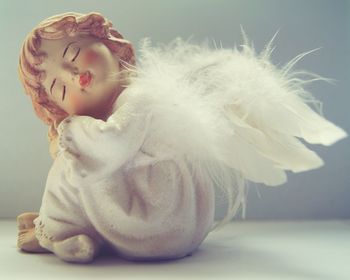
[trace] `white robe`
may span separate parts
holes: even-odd
[[[130,115],[129,110],[120,110],[117,120],[112,117],[105,123],[89,119],[89,138],[93,137],[93,142],[88,141],[85,134],[80,134],[83,117],[69,117],[59,126],[60,150],[49,172],[39,216],[35,221],[37,238],[41,241],[47,237],[52,241],[61,240],[80,234],[86,234],[101,244],[106,242],[121,255],[129,259],[162,259],[177,258],[185,256],[197,248],[213,227],[214,215],[214,190],[209,181],[201,181],[193,177],[189,167],[183,159],[157,153],[157,147],[144,145],[132,157],[119,167],[119,163],[114,160],[109,161],[103,153],[107,152],[113,154],[108,145],[114,146],[125,138],[129,139],[128,129],[132,130],[131,138],[143,137],[134,128],[126,125],[123,129],[123,133],[112,131],[107,138],[101,139],[109,131],[101,131],[99,126],[111,123],[117,127],[116,123],[122,123],[123,115]],[[77,149],[77,142],[79,147],[93,145],[88,156],[94,158],[93,162],[97,163],[102,156],[105,163],[97,164],[86,171],[89,161],[75,156],[82,151]],[[98,178],[91,179],[93,174],[103,174]],[[70,141],[64,141],[69,134]],[[115,154],[123,152],[116,149]],[[117,102],[122,100],[122,95]],[[45,241],[41,244],[45,247]],[[142,127],[144,122],[142,117]]]

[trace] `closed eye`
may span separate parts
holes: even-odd
[[[62,97],[62,101],[64,101],[66,92],[66,87],[64,84],[63,88]]]
[[[56,82],[56,78],[55,78],[52,83],[50,87],[50,92],[52,95],[52,90]]]
[[[79,48],[73,59],[70,61],[74,62],[74,61],[78,56],[80,52],[80,48]]]

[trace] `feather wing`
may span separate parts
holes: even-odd
[[[129,69],[136,73],[125,93],[131,99],[141,97],[149,102],[143,103],[143,109],[147,108],[152,111],[153,119],[149,132],[148,144],[165,153],[185,156],[195,170],[216,182],[216,186],[232,196],[226,221],[236,212],[242,200],[245,181],[247,180],[273,186],[281,185],[287,180],[285,170],[296,172],[307,171],[324,165],[322,159],[299,140],[303,139],[312,144],[330,145],[347,136],[345,131],[328,120],[320,113],[312,109],[307,103],[316,105],[320,103],[303,86],[308,83],[317,80],[328,80],[315,74],[304,71],[292,71],[296,62],[310,52],[301,54],[280,69],[270,62],[273,37],[260,54],[256,54],[243,32],[245,40],[241,50],[236,49],[210,48],[207,41],[199,46],[179,38],[166,45],[152,46],[149,37],[143,40],[140,49],[139,66],[135,69]]]
[[[330,145],[346,136],[346,132],[310,108],[306,102],[318,103],[316,99],[301,86],[309,81],[294,77],[296,73],[291,71],[291,62],[280,70],[269,62],[268,47],[260,55],[256,55],[253,48],[245,44],[242,52],[236,49],[211,49],[205,45],[193,45],[178,38],[163,48],[150,47],[150,40],[144,40],[142,48],[138,76],[127,90],[132,95],[146,93],[151,101],[152,111],[156,117],[153,126],[153,134],[157,134],[160,142],[167,143],[174,151],[189,155],[193,158],[207,158],[224,163],[243,173],[247,179],[269,185],[278,185],[286,181],[284,170],[296,172],[304,171],[320,167],[323,163],[322,158],[302,144],[298,137],[312,144]],[[320,80],[326,80],[314,74],[308,73]]]

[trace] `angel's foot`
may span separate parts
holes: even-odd
[[[36,253],[40,253],[49,252],[49,251],[41,246],[40,245],[35,235],[35,228],[31,228],[29,229],[24,229],[20,230],[18,234],[17,247],[24,251],[29,252]]]
[[[17,215],[17,219],[18,229],[20,230],[34,228],[35,226],[33,222],[33,220],[39,216],[39,213],[35,212],[25,212],[27,213],[23,213],[18,216]]]
[[[19,232],[18,231],[17,247],[26,252],[39,253],[48,252],[48,250],[42,247],[39,243],[35,235],[35,226],[33,222],[33,220],[40,214],[33,212],[27,212],[29,213],[24,213],[18,216],[17,219],[18,228]]]
[[[53,245],[53,252],[61,259],[68,262],[83,263],[87,263],[92,261],[97,251],[97,245],[95,241],[86,235],[81,234],[79,235],[73,236],[64,240],[60,241],[54,241],[52,245]]]

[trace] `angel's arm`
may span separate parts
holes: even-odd
[[[106,170],[109,166],[115,169],[119,167],[123,164],[135,154],[143,143],[147,129],[147,124],[149,120],[149,116],[143,116],[141,112],[137,112],[134,104],[125,103],[105,121],[87,116],[71,116],[62,121],[58,127],[58,145],[59,149],[58,153],[63,153],[64,156],[79,169],[79,172],[92,173],[97,173],[101,170]]]

